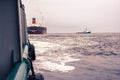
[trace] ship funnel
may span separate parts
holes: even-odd
[[[32,24],[36,24],[36,18],[32,18]]]

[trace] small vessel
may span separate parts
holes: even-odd
[[[86,31],[80,32],[76,32],[76,34],[90,34],[91,32],[92,31],[88,31],[86,27],[85,30]]]
[[[40,25],[36,24],[36,18],[32,18],[32,25],[27,27],[27,30],[28,34],[47,34],[47,28],[43,26],[43,27]]]

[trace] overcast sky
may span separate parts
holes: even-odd
[[[95,32],[120,32],[120,0],[23,0],[22,2],[24,3],[26,12],[27,19],[27,23],[29,24],[31,23],[31,19],[32,17],[36,17],[36,19],[40,22],[44,21],[43,22],[43,24],[45,24],[48,30],[48,33],[58,33],[56,32],[63,33],[72,33],[70,32],[74,33],[80,31],[85,31],[83,30],[87,27],[90,31]],[[43,21],[42,19],[43,17]]]

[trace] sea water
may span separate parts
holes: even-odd
[[[120,80],[120,33],[108,33],[80,34],[75,34],[71,33],[67,34],[60,33],[62,34],[50,34],[38,35],[29,35],[30,42],[33,44],[34,44],[36,52],[36,60],[33,62],[35,71],[37,73],[41,73],[44,75],[45,79],[46,80]]]

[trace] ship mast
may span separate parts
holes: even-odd
[[[43,14],[42,17],[42,27],[45,27],[45,22]]]

